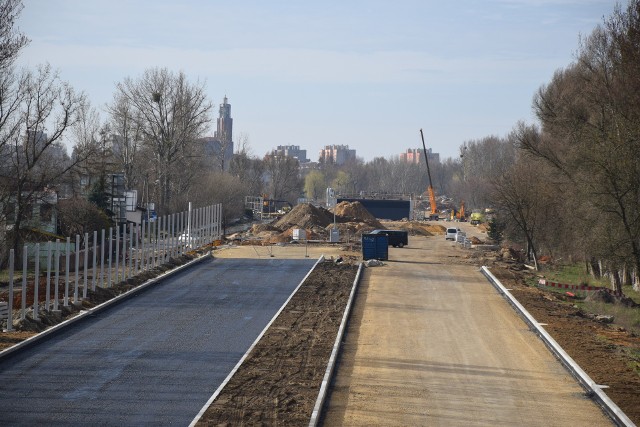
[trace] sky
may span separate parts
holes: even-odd
[[[426,145],[443,158],[458,157],[462,143],[493,135],[505,137],[519,121],[536,122],[531,107],[534,93],[551,79],[555,71],[573,63],[581,37],[587,36],[614,11],[614,0],[333,0],[315,1],[271,0],[22,0],[25,5],[16,26],[32,40],[19,57],[18,66],[34,67],[47,61],[77,90],[83,92],[106,121],[105,105],[112,101],[116,84],[126,78],[139,79],[145,70],[158,67],[185,73],[191,83],[203,82],[215,116],[208,136],[213,136],[219,106],[226,94],[231,105],[234,140],[247,139],[252,155],[260,156],[280,145],[297,145],[307,150],[307,157],[317,162],[319,149],[331,144],[347,145],[367,162],[378,156],[388,158],[422,145],[419,130],[423,129]]]

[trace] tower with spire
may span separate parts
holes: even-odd
[[[227,170],[232,159],[234,150],[234,146],[232,138],[233,120],[231,117],[231,106],[228,102],[226,94],[219,108],[219,116],[217,119],[217,129],[214,133],[213,137],[202,138],[201,140],[204,144],[206,154],[211,157],[213,169],[218,169]]]

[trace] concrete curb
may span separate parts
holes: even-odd
[[[28,348],[43,340],[51,337],[68,326],[85,319],[87,317],[103,311],[111,306],[127,299],[138,293],[170,276],[202,261],[211,257],[211,252],[210,252],[164,273],[128,291],[90,309],[81,312],[77,315],[71,318],[49,328],[44,331],[6,349],[0,352],[0,361],[4,360],[8,356]]]
[[[358,271],[354,280],[350,294],[342,319],[334,345],[329,360],[321,386],[312,414],[309,425],[311,427],[316,427],[321,417],[321,413],[328,391],[329,386],[332,379],[339,352],[342,344],[342,341],[353,303],[363,268],[363,263],[360,263]]]
[[[200,419],[209,407],[214,401],[244,362],[250,353],[283,310],[287,305],[291,299],[313,271],[314,271],[317,265],[325,259],[324,255],[322,255],[303,278],[297,286],[268,323],[234,367],[224,380],[190,423],[189,427],[195,426]]]
[[[596,384],[545,330],[533,317],[513,296],[489,270],[486,266],[482,266],[481,271],[489,281],[508,301],[520,315],[534,332],[539,336],[547,347],[560,361],[570,373],[581,385],[590,394],[592,398],[617,425],[631,427],[635,425],[624,413],[602,390],[603,386]]]

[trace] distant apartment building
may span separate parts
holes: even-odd
[[[273,150],[271,154],[275,156],[288,157],[296,158],[300,163],[308,163],[309,159],[306,158],[307,150],[300,149],[300,146],[288,145],[286,146],[277,146],[275,150]]]
[[[400,161],[408,163],[417,164],[424,163],[424,153],[423,149],[413,149],[409,148],[406,152],[400,154]],[[427,158],[429,162],[437,163],[441,162],[440,161],[439,153],[433,153],[430,147],[427,151]]]
[[[356,161],[356,149],[349,149],[349,145],[328,145],[319,151],[319,163],[332,163],[337,165],[341,165],[350,161]]]

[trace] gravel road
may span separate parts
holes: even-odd
[[[390,248],[388,263],[382,267],[366,269],[352,315],[332,392],[325,411],[324,426],[405,426],[410,425],[459,426],[515,425],[528,426],[551,425],[566,426],[611,425],[610,421],[592,401],[585,396],[581,388],[474,266],[456,262],[467,253],[451,242],[445,242],[444,237],[411,237],[408,248],[398,249]]]

